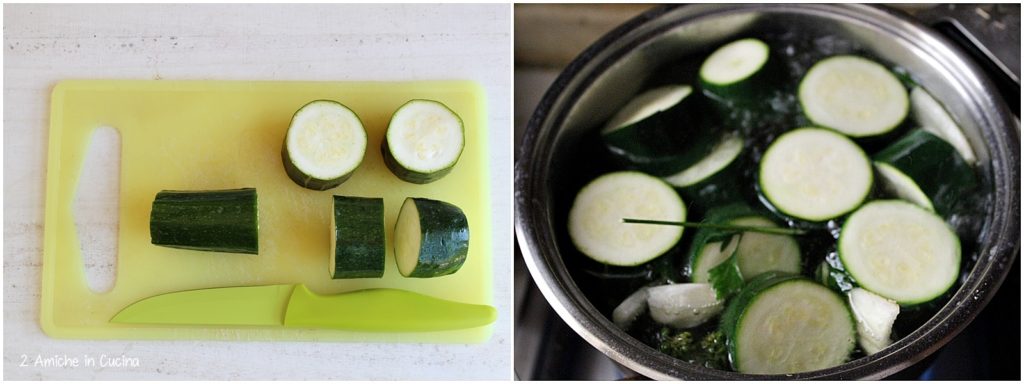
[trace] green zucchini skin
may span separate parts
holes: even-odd
[[[692,281],[697,262],[705,246],[710,243],[723,241],[727,243],[732,238],[733,234],[723,230],[707,228],[699,228],[694,235],[687,252],[687,261],[686,275]],[[733,203],[709,209],[703,218],[702,223],[723,224],[735,219],[748,216],[756,216],[760,215],[748,205],[741,203]]]
[[[701,111],[705,103],[699,92],[692,92],[675,105],[627,126],[602,134],[602,138],[610,153],[620,164],[660,177],[672,175],[681,171],[696,163],[709,154],[718,142],[720,127],[707,119]],[[680,127],[682,122],[689,122],[688,126]]]
[[[306,174],[297,168],[292,162],[286,145],[282,145],[282,159],[285,170],[290,179],[302,187],[313,190],[322,191],[336,187],[348,180],[354,174],[355,170],[349,172],[335,179],[325,180],[315,178]]]
[[[457,272],[465,262],[468,254],[470,234],[467,218],[461,209],[456,206],[446,202],[423,198],[411,198],[414,202],[420,217],[420,230],[422,237],[417,264],[407,277],[425,278],[443,276]],[[401,236],[396,230],[396,236]]]
[[[378,278],[383,276],[385,267],[385,255],[384,206],[382,198],[370,198],[339,196],[335,195],[333,212],[335,219],[334,231],[337,240],[334,245],[334,274],[330,277],[334,279],[363,278]]]
[[[154,199],[150,219],[150,231],[152,244],[160,246],[205,251],[253,254],[258,254],[259,247],[258,236],[258,213],[257,192],[253,187],[240,189],[199,191],[173,191],[167,190],[159,192]]]
[[[425,184],[433,182],[442,178],[451,172],[456,163],[453,163],[447,167],[430,173],[417,172],[404,167],[395,159],[390,150],[388,140],[382,140],[381,148],[384,163],[391,172],[400,179],[407,182],[417,184]]]
[[[701,91],[711,102],[714,107],[728,116],[730,111],[735,108],[756,109],[770,109],[763,100],[771,96],[771,91],[777,88],[780,79],[784,79],[782,67],[772,51],[763,41],[757,40],[768,51],[768,57],[765,63],[755,72],[743,79],[727,84],[719,84],[707,80],[701,75],[699,83]]]
[[[952,145],[935,135],[922,129],[915,129],[873,156],[873,160],[891,165],[911,178],[924,193],[930,198],[937,213],[944,215],[952,211],[958,201],[977,186],[977,181],[972,168]]]

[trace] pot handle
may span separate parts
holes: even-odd
[[[912,15],[930,26],[966,51],[989,75],[995,83],[1002,97],[1019,120],[1020,115],[1021,55],[1020,4],[944,4],[911,11]]]

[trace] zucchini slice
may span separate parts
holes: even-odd
[[[663,285],[647,288],[648,297],[647,302],[651,315],[655,322],[677,328],[690,328],[699,326],[720,313],[724,307],[723,301],[718,299],[715,291],[710,284],[695,283]]]
[[[871,164],[862,149],[849,139],[833,131],[816,128],[799,128],[781,135],[771,143],[760,160],[758,179],[759,192],[770,207],[789,217],[814,222],[821,222],[841,216],[856,209],[867,197],[871,190],[873,179]]]
[[[710,153],[695,164],[676,174],[665,177],[664,180],[674,187],[681,188],[686,188],[696,186],[701,183],[705,183],[715,176],[723,172],[731,165],[736,163],[741,153],[744,146],[744,141],[742,137],[738,135],[726,135],[719,143],[715,145]]]
[[[972,189],[977,185],[972,167],[962,158],[954,147],[939,137],[925,130],[918,129],[910,132],[878,153],[873,157],[876,167],[887,190],[902,199],[909,201],[929,210],[944,214],[951,212],[955,204]]]
[[[692,87],[685,85],[670,85],[649,90],[635,97],[614,115],[601,131],[603,140],[611,154],[626,165],[656,176],[666,176],[675,174],[695,164],[707,155],[717,143],[718,135],[701,128],[704,124],[698,95],[693,95]]]
[[[328,100],[315,100],[301,107],[292,118],[282,148],[282,158],[286,172],[295,183],[305,188],[321,191],[335,187],[347,180],[361,163],[367,147],[367,135],[361,121],[355,113],[345,106],[337,102]]]
[[[422,198],[407,198],[401,208],[395,229],[394,251],[399,271],[403,276],[425,278],[443,276],[457,272],[467,259],[470,235],[467,219],[462,210],[456,206],[445,202]]]
[[[839,256],[847,272],[861,287],[906,306],[928,302],[942,295],[954,285],[959,273],[961,254],[959,239],[953,230],[938,216],[918,206],[899,200],[878,200],[866,204],[848,217],[842,227],[838,245]]]
[[[747,281],[765,272],[774,271],[794,273],[800,273],[802,269],[802,259],[799,245],[791,236],[745,231],[739,234],[729,236],[728,240],[703,243],[715,236],[710,233],[722,234],[722,230],[702,229],[698,231],[691,249],[690,262],[691,280],[699,283],[710,282],[710,270],[724,262],[735,253],[737,266],[743,279]],[[745,216],[725,221],[724,223],[734,225],[770,227],[778,227],[775,223],[762,216]]]
[[[769,46],[762,41],[754,38],[746,38],[729,43],[717,49],[702,63],[699,73],[701,87],[705,93],[715,100],[734,104],[747,105],[757,101],[766,88],[760,78],[765,74],[770,56]]]
[[[624,218],[637,218],[670,221],[685,221],[686,206],[676,192],[662,180],[640,172],[623,171],[603,175],[584,186],[576,196],[569,213],[568,226],[570,236],[577,249],[590,258],[602,264],[620,266],[633,266],[645,263],[667,252],[680,241],[683,231],[682,227],[622,223]]]
[[[850,312],[842,297],[829,289],[806,278],[797,275],[766,273],[751,281],[730,303],[723,314],[721,327],[728,340],[730,360],[734,369],[742,373],[765,374],[783,374],[817,370],[839,365],[846,361],[855,347],[855,326]]]
[[[373,198],[333,196],[334,208],[331,217],[332,222],[331,241],[331,255],[328,269],[331,279],[356,278],[378,278],[383,276],[385,265],[384,207],[382,198]]]
[[[969,164],[977,163],[977,158],[962,130],[949,113],[934,97],[923,88],[919,86],[913,88],[910,93],[910,106],[914,119],[921,127],[950,143],[959,153],[962,158]]]
[[[897,77],[885,67],[873,61],[861,57],[844,55],[831,57],[815,63],[801,80],[798,91],[798,98],[805,114],[814,124],[830,128],[852,137],[859,138],[876,136],[888,133],[896,129],[908,114],[909,106],[907,91]]]
[[[461,156],[465,143],[463,122],[457,114],[440,101],[416,99],[410,101],[399,107],[390,120],[385,139],[382,143],[382,152],[386,166],[399,178],[410,183],[424,184],[436,181],[451,172]]]
[[[157,194],[153,203],[150,219],[150,231],[152,244],[167,247],[207,251],[252,254],[258,254],[258,222],[257,191],[251,187],[242,189],[197,191],[162,191]]]

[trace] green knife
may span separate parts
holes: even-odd
[[[463,303],[441,299],[409,291],[387,288],[362,290],[332,295],[319,295],[310,291],[305,285],[275,285],[200,289],[162,294],[141,300],[123,309],[110,320],[115,323],[178,325],[176,324],[214,325],[279,326],[299,328],[324,328],[379,332],[407,332],[451,330],[478,327],[492,323],[496,318],[496,310],[492,306]]]

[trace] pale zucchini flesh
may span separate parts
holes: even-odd
[[[618,111],[608,122],[602,130],[602,134],[607,134],[619,129],[626,127],[643,120],[657,113],[668,109],[678,104],[692,92],[692,86],[676,85],[656,88],[645,92],[637,96]]]
[[[326,190],[337,186],[347,180],[361,163],[367,146],[367,136],[361,121],[355,113],[340,103],[327,100],[317,100],[304,105],[294,115],[287,131],[282,150],[282,159],[288,176],[297,184],[306,188],[317,190]]]
[[[852,137],[864,137],[875,136],[887,133],[898,127],[908,114],[909,104],[907,92],[900,81],[885,67],[873,61],[861,57],[844,55],[831,57],[820,61],[811,67],[800,83],[798,93],[799,100],[806,116],[817,125],[830,128]]]
[[[742,137],[735,135],[728,135],[714,147],[709,155],[705,157],[695,164],[681,172],[664,178],[664,180],[675,187],[683,188],[691,186],[704,180],[725,168],[737,159],[742,151],[744,143]]]
[[[859,146],[849,139],[832,131],[818,128],[800,128],[781,135],[766,150],[760,162],[758,180],[761,192],[773,208],[788,216],[814,222],[820,222],[841,216],[855,209],[866,199],[872,187],[873,173],[868,157]]]
[[[578,193],[570,210],[568,224],[570,237],[577,249],[587,256],[603,264],[621,266],[632,266],[642,264],[663,254],[676,245],[683,233],[683,227],[623,223],[622,219],[629,218],[672,221],[684,221],[686,217],[686,208],[682,200],[670,186],[660,179],[639,172],[623,171],[606,174],[592,181]]]
[[[405,181],[420,184],[436,181],[451,172],[462,154],[465,144],[464,129],[463,122],[459,116],[444,104],[434,100],[411,100],[399,108],[392,117],[389,123],[385,139],[382,143],[382,152],[386,165],[396,176]]]
[[[701,80],[706,83],[718,85],[728,85],[742,81],[752,76],[765,65],[769,57],[769,49],[765,43],[757,39],[748,38],[729,43],[714,51],[703,63],[699,71]]]
[[[962,130],[946,109],[929,93],[923,87],[914,87],[910,93],[910,106],[915,120],[922,128],[944,139],[954,147],[968,164],[973,164],[977,163],[977,157]]]

